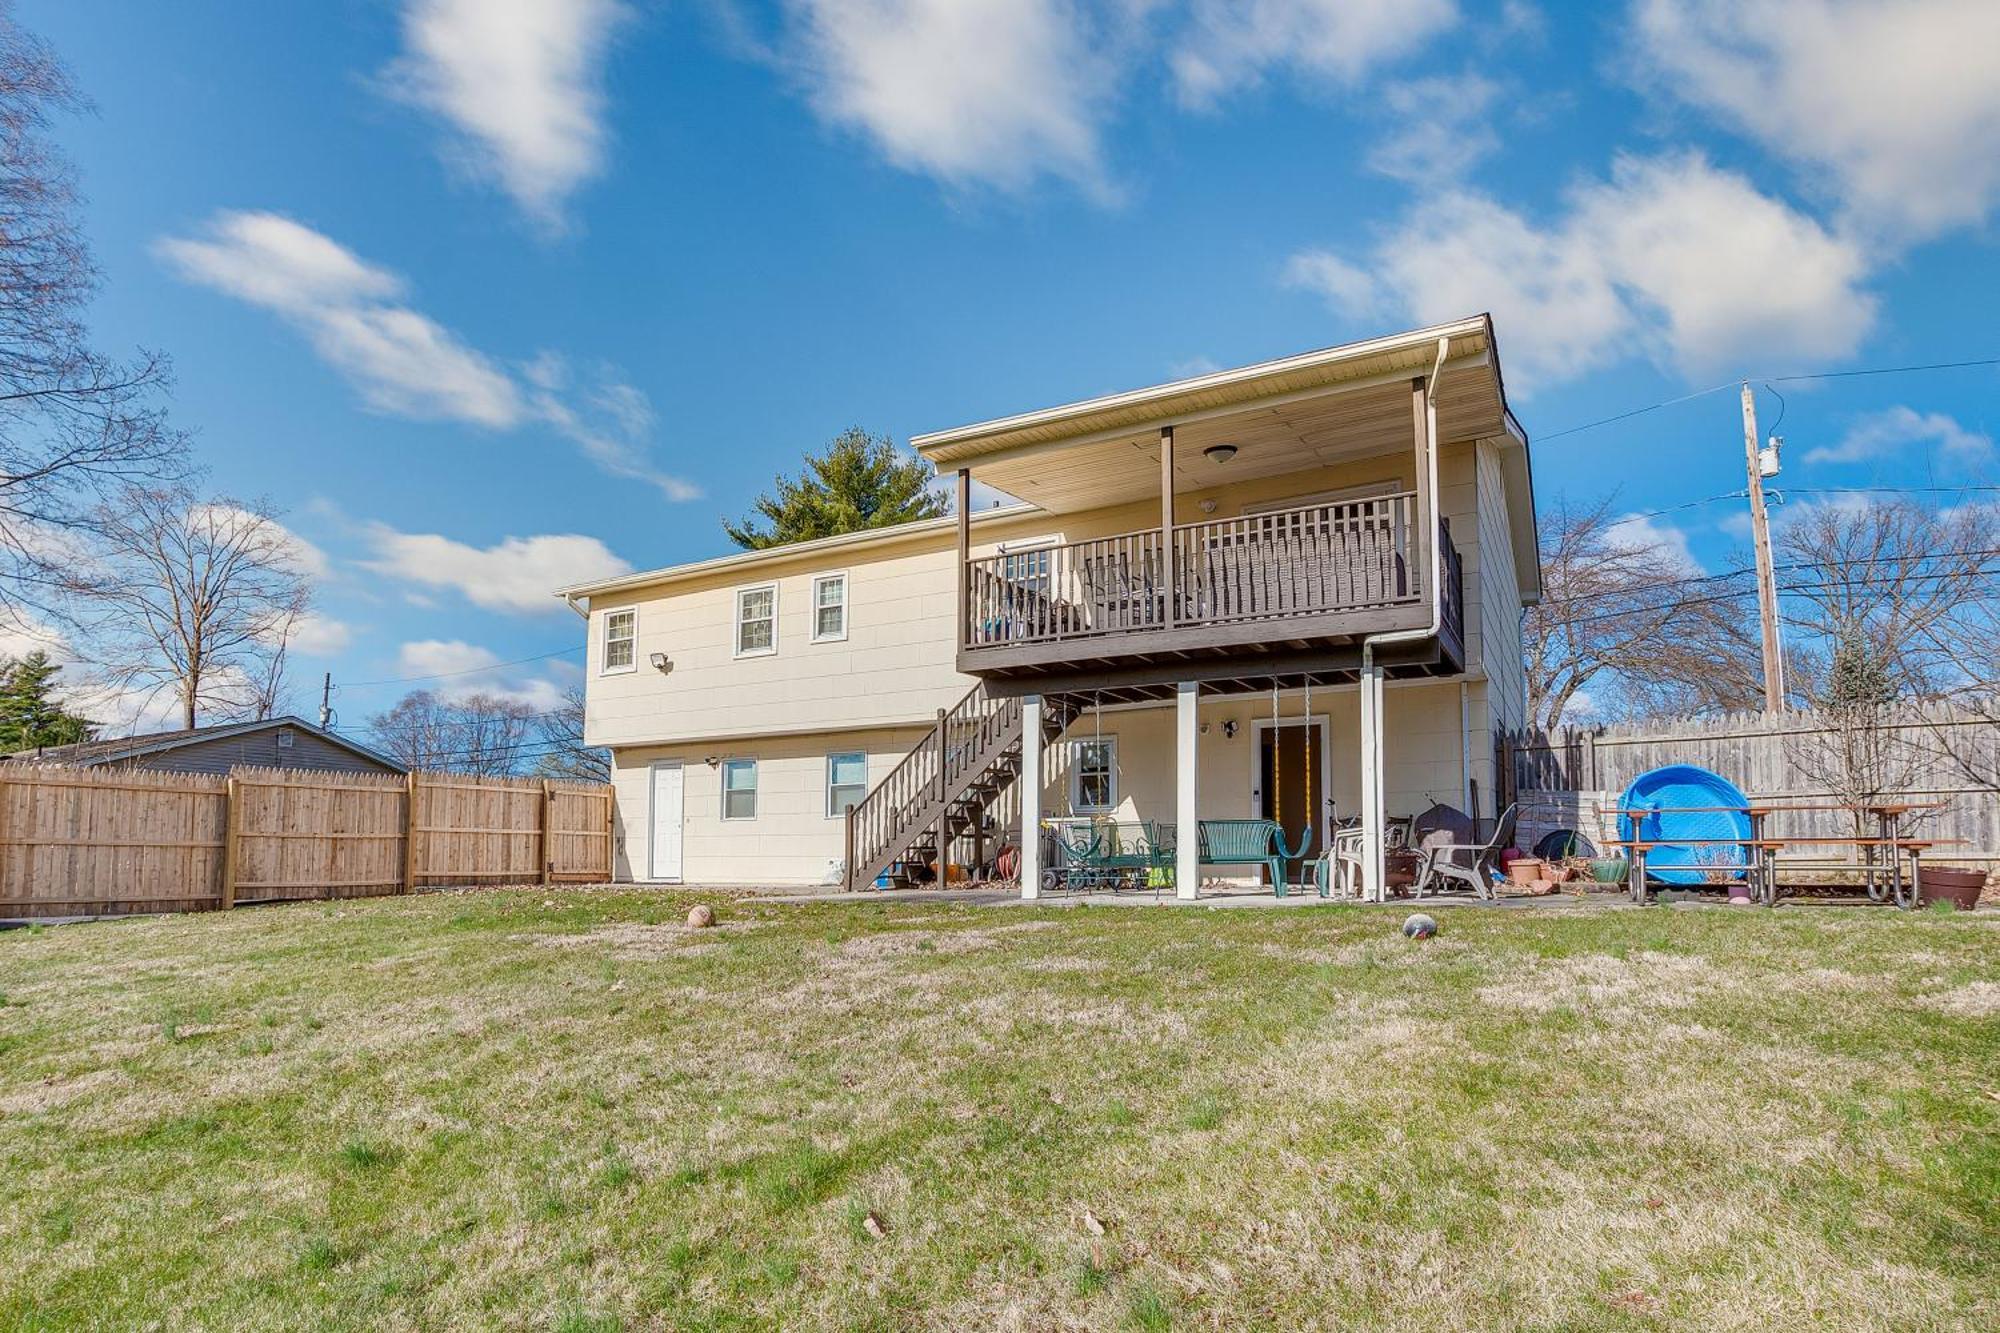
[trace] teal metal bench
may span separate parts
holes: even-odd
[[[1170,868],[1173,844],[1171,825],[1162,826],[1149,822],[1097,821],[1068,823],[1051,821],[1058,852],[1053,888],[1114,891],[1123,887],[1161,887],[1160,869],[1164,861]]]
[[[1280,852],[1282,834],[1278,822],[1266,819],[1199,820],[1200,857],[1201,863],[1215,865],[1256,865],[1265,869],[1276,897],[1286,897],[1289,889],[1283,858]]]

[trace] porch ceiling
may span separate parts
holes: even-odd
[[[1043,441],[968,461],[976,479],[1055,513],[1158,498],[1159,489],[1159,428],[1166,423],[1175,425],[1175,490],[1186,492],[1368,457],[1406,455],[1414,446],[1409,376],[1395,371],[1392,378],[1344,383],[1180,420],[1168,416],[1105,437]],[[1505,403],[1489,356],[1482,353],[1447,361],[1438,397],[1439,433],[1444,442],[1497,436],[1505,430]],[[1237,445],[1238,453],[1224,464],[1203,457],[1203,449],[1222,443]],[[1429,363],[1408,373],[1428,373]]]

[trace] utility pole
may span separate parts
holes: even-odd
[[[330,705],[331,674],[329,670],[324,676],[323,685],[322,702],[319,712],[319,724],[322,730],[330,729],[332,713]]]
[[[1762,659],[1766,713],[1779,713],[1784,707],[1784,687],[1773,559],[1763,489],[1759,454],[1760,444],[1753,391],[1746,380],[1740,388],[1748,480],[1747,492],[1750,503],[1762,637]]]

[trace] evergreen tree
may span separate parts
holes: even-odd
[[[1856,625],[1848,625],[1839,632],[1829,664],[1825,704],[1828,709],[1866,711],[1883,708],[1897,698],[1897,690],[1884,654],[1877,652],[1864,629]]]
[[[61,668],[50,662],[45,652],[38,650],[21,659],[0,664],[0,753],[64,745],[93,739],[96,725],[69,711],[54,697],[54,681]]]
[[[723,522],[728,536],[745,549],[757,549],[940,516],[950,509],[945,499],[930,488],[933,472],[923,461],[900,454],[887,436],[876,437],[855,426],[838,435],[821,454],[808,456],[805,471],[797,478],[777,477],[775,493],[758,497],[754,515],[738,523]],[[758,515],[770,523],[767,528],[755,522]]]

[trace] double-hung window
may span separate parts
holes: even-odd
[[[734,758],[723,760],[721,765],[722,787],[722,820],[754,820],[757,812],[758,782],[758,767],[755,759]]]
[[[830,753],[827,760],[826,795],[826,815],[830,818],[841,817],[851,807],[860,803],[866,793],[867,781],[867,755],[863,752]]]
[[[818,576],[813,581],[813,642],[843,641],[847,636],[847,585],[845,572]]]
[[[1102,812],[1114,809],[1117,804],[1117,742],[1115,737],[1076,740],[1072,744],[1071,803],[1074,810],[1082,812]]]
[[[604,617],[601,672],[606,673],[628,672],[635,669],[636,609],[623,609],[608,612]]]
[[[735,657],[770,655],[776,651],[777,588],[775,583],[737,589],[736,597]]]

